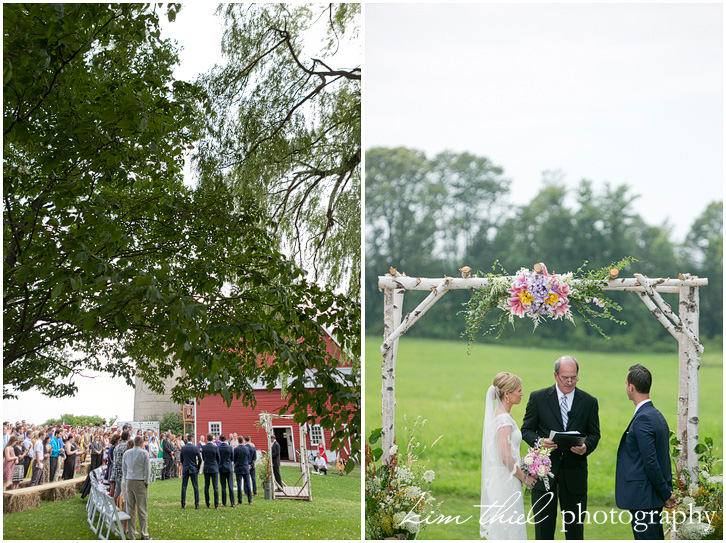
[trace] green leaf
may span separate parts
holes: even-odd
[[[373,430],[372,430],[370,434],[369,433],[368,443],[372,445],[378,441],[382,435],[382,428],[378,428]]]

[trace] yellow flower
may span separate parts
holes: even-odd
[[[529,306],[534,300],[533,296],[528,292],[524,291],[519,293],[519,296],[522,304],[526,306]]]
[[[554,306],[558,301],[559,300],[559,296],[555,293],[551,293],[546,297],[545,302],[549,305]]]

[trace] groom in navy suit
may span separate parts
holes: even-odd
[[[628,398],[635,404],[635,413],[620,442],[617,454],[616,475],[616,503],[619,508],[630,510],[632,516],[631,525],[635,539],[665,539],[661,518],[663,506],[673,507],[677,501],[672,490],[672,474],[669,447],[669,428],[664,417],[654,406],[649,396],[652,380],[650,371],[641,365],[633,365],[629,370],[626,379],[626,391]]]

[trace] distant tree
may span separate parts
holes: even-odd
[[[709,285],[703,289],[700,298],[701,322],[701,333],[708,337],[715,338],[722,338],[723,328],[723,202],[711,202],[704,211],[694,222],[685,240],[684,252],[689,258],[691,267],[682,271],[709,278]]]
[[[284,250],[300,264],[314,272],[314,280],[321,279],[346,291],[350,297],[359,300],[361,275],[360,219],[361,191],[360,165],[361,161],[361,68],[358,60],[344,68],[338,67],[336,53],[345,44],[352,50],[359,51],[360,3],[304,4],[262,4],[222,4],[218,10],[227,25],[221,48],[227,62],[200,79],[209,96],[202,142],[194,159],[202,186],[223,184],[229,187],[237,205],[244,205],[247,195],[254,194],[263,211],[274,222],[273,237],[284,239]]]
[[[160,428],[160,432],[165,432],[170,430],[176,435],[183,432],[183,421],[182,416],[180,412],[166,412],[159,418]]]
[[[52,418],[43,423],[42,425],[48,425],[65,424],[73,427],[80,426],[93,426],[98,423],[102,424],[104,419],[99,416],[78,415],[68,414],[64,414],[57,418]]]

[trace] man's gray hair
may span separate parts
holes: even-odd
[[[575,357],[569,355],[565,355],[557,359],[554,364],[554,371],[559,374],[559,369],[562,362],[573,362],[576,366],[576,370],[579,375],[579,363]]]
[[[143,438],[144,437],[136,435],[134,439],[134,445],[137,447],[142,447],[143,445]]]

